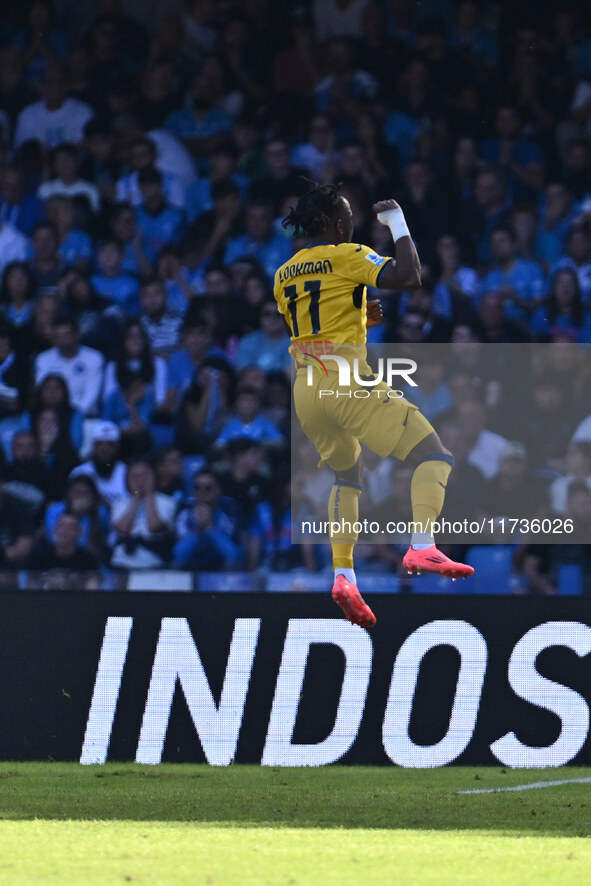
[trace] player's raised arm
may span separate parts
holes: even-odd
[[[396,260],[386,266],[381,276],[379,284],[380,288],[398,291],[418,289],[421,285],[421,269],[420,260],[406,223],[403,212],[395,199],[381,200],[374,204],[373,209],[376,213],[379,221],[390,229],[396,246]]]

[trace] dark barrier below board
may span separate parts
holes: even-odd
[[[591,696],[591,607],[587,598],[465,597],[368,597],[379,623],[370,633],[345,622],[329,597],[312,595],[142,593],[82,594],[53,593],[15,594],[3,594],[0,627],[1,709],[0,760],[79,760],[84,763],[135,760],[144,764],[164,762],[255,763],[298,766],[344,763],[429,767],[457,763],[526,767],[591,763],[591,744],[588,737]]]

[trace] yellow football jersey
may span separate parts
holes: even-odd
[[[280,312],[284,315],[290,329],[292,342],[366,343],[366,286],[377,286],[383,269],[393,259],[381,256],[366,246],[354,243],[320,243],[302,249],[276,271],[274,282],[274,294]]]

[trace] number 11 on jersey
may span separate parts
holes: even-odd
[[[316,334],[320,332],[319,300],[320,300],[321,280],[309,280],[304,283],[304,291],[310,293],[309,311],[311,327],[311,333]],[[297,288],[295,284],[291,284],[285,287],[285,294],[289,300],[288,305],[291,317],[293,337],[297,337],[300,335],[297,314],[297,309],[296,300],[298,296]]]

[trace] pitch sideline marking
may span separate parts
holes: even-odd
[[[525,790],[549,787],[575,783],[591,783],[591,777],[560,780],[543,782],[538,782],[515,786],[466,790],[458,791],[458,794],[462,794],[466,795],[473,794],[480,794],[504,792],[513,792]]]

